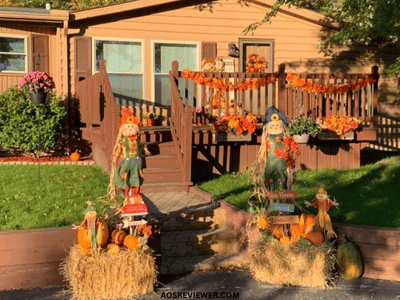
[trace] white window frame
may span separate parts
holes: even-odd
[[[0,55],[7,55],[11,54],[20,55],[25,55],[25,67],[24,71],[16,71],[0,70],[0,74],[3,73],[14,73],[23,74],[28,73],[28,55],[27,51],[28,45],[28,36],[26,35],[22,35],[6,34],[0,33],[0,38],[20,38],[24,39],[24,53],[16,53],[4,52],[0,52]]]
[[[201,46],[201,42],[197,41],[186,41],[166,40],[152,40],[151,43],[151,96],[152,102],[155,103],[155,77],[156,75],[154,69],[155,69],[155,45],[160,43],[165,44],[179,44],[192,45],[196,45],[197,58],[196,65],[196,70],[190,70],[193,71],[198,71],[200,67]],[[168,73],[165,74],[162,73],[158,74],[157,75],[168,75]]]
[[[146,59],[145,44],[145,40],[143,39],[120,38],[118,38],[120,37],[92,37],[92,74],[93,74],[97,73],[96,68],[96,49],[95,44],[96,46],[96,41],[102,41],[133,42],[137,43],[138,41],[141,45],[142,55],[141,73],[135,72],[110,72],[110,74],[121,74],[138,75],[142,75],[142,97],[144,100],[145,96],[145,89],[146,83],[145,76],[144,72]]]

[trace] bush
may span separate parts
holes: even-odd
[[[39,148],[39,139],[38,135],[40,135],[40,150],[45,152],[54,149],[57,140],[63,129],[64,124],[63,120],[66,114],[66,110],[61,104],[61,97],[57,97],[54,93],[47,94],[47,106],[37,106],[31,103],[27,89],[20,89],[10,88],[0,96],[0,148],[10,151],[37,152]]]

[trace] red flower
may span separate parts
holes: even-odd
[[[281,158],[283,156],[283,152],[282,149],[278,148],[280,147],[275,147],[274,153],[277,158]]]

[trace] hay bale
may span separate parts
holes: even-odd
[[[311,287],[326,288],[330,282],[333,282],[333,272],[335,260],[335,256],[332,247],[326,245],[316,246],[297,243],[282,244],[274,240],[263,240],[252,241],[249,249],[251,257],[250,264],[250,268],[257,280],[280,285],[287,285]]]
[[[61,266],[61,271],[65,277],[69,284],[69,291],[72,295],[72,299],[79,300],[108,299],[125,299],[149,293],[153,291],[153,287],[156,280],[156,272],[154,259],[151,255],[134,251],[121,251],[116,255],[111,255],[104,252],[97,253],[93,255],[83,256],[79,253],[81,248],[77,245],[71,249],[69,254],[63,262]]]

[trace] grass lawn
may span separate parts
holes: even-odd
[[[109,178],[107,174],[98,167],[66,165],[40,165],[40,179],[38,183],[38,165],[0,165],[0,230],[7,230],[41,228],[69,226],[83,220],[83,212],[87,206],[86,201],[91,201],[95,203],[99,214],[107,206],[96,199],[104,195],[105,197]]]
[[[333,208],[329,211],[333,222],[388,227],[400,227],[400,155],[380,160],[374,164],[366,165],[356,169],[341,170],[327,169],[319,171],[308,170],[297,172],[297,181],[294,188],[298,196],[297,200],[300,205],[305,208],[304,201],[307,200],[311,202],[314,198],[315,191],[322,183],[333,201],[334,197],[340,204],[339,209]],[[249,209],[246,201],[252,189],[252,185],[249,172],[244,174],[227,174],[213,180],[199,184],[198,187],[216,196],[224,199],[232,204],[245,210]],[[309,213],[316,214],[316,210],[312,208],[306,208]]]

